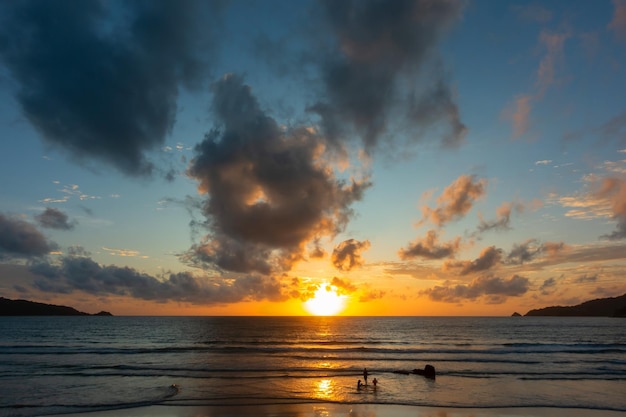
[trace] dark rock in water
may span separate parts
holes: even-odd
[[[512,317],[522,317],[522,315],[520,313],[516,312],[515,311],[512,315]]]
[[[423,370],[419,369],[414,369],[413,372],[415,374],[421,375],[427,378],[434,379],[435,379],[436,375],[436,372],[434,366],[430,365],[426,365]]]
[[[112,313],[105,311],[100,311],[100,312],[93,315],[97,316],[113,316]]]

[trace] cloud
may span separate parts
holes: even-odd
[[[439,244],[438,241],[438,233],[434,230],[429,230],[424,239],[417,239],[409,244],[407,248],[403,248],[397,253],[402,260],[406,260],[420,257],[428,259],[437,259],[450,258],[454,257],[459,250],[460,246],[460,236],[450,242]]]
[[[422,207],[423,217],[422,221],[429,220],[441,227],[446,223],[453,220],[457,220],[466,215],[473,206],[474,202],[484,196],[486,192],[487,180],[485,179],[476,180],[475,176],[465,175],[460,175],[454,182],[444,189],[443,193],[437,198],[437,207],[433,209],[427,206]]]
[[[120,249],[114,248],[102,247],[102,249],[108,253],[113,256],[128,257],[138,257],[147,258],[147,256],[141,256],[139,251],[126,249]]]
[[[359,133],[368,152],[375,149],[393,117],[398,117],[398,122],[417,122],[419,129],[443,123],[446,132],[442,136],[442,144],[457,147],[463,140],[467,129],[460,120],[453,93],[440,68],[428,71],[436,61],[435,49],[443,35],[460,17],[465,2],[453,0],[434,2],[423,0],[401,0],[388,3],[375,0],[355,0],[335,1],[330,0],[322,2],[327,26],[315,30],[330,34],[334,38],[317,53],[323,57],[322,70],[323,93],[319,100],[308,109],[319,115],[324,132],[333,144],[338,144],[354,129]],[[420,75],[425,79],[419,82]]]
[[[556,75],[557,67],[563,60],[563,52],[565,41],[570,37],[570,33],[549,33],[544,31],[540,35],[540,42],[545,48],[546,52],[539,65],[537,72],[537,77],[536,86],[538,89],[538,95],[540,98],[544,94],[548,87],[556,82]]]
[[[27,258],[41,256],[45,255],[56,249],[57,245],[51,242],[48,242],[44,235],[33,225],[16,217],[4,215],[0,212],[0,259],[5,258]]]
[[[625,42],[626,42],[626,0],[612,0],[615,8],[614,14],[610,23],[608,24],[608,28],[614,32],[617,38]]]
[[[597,128],[597,132],[602,135],[606,139],[610,140],[614,140],[621,146],[626,146],[626,111],[624,111],[616,115],[606,122]]]
[[[86,257],[64,257],[59,264],[44,262],[33,264],[29,271],[38,276],[33,285],[39,290],[46,292],[67,294],[79,291],[99,296],[127,296],[139,299],[161,302],[174,301],[185,302],[200,305],[231,303],[242,301],[268,300],[275,301],[284,300],[283,288],[275,279],[251,275],[229,280],[206,277],[199,277],[187,272],[173,273],[159,279],[129,267],[103,266]]]
[[[331,260],[335,268],[344,271],[349,271],[355,268],[362,266],[364,262],[361,256],[361,252],[370,248],[370,242],[367,240],[360,242],[354,239],[350,239],[340,243],[333,251],[331,256]]]
[[[530,262],[540,255],[545,254],[549,256],[554,256],[567,248],[563,242],[548,242],[542,243],[535,239],[530,239],[521,244],[514,244],[513,247],[506,258],[506,263],[514,265],[520,265],[526,262]]]
[[[453,284],[447,283],[442,286],[438,286],[420,291],[420,295],[427,295],[431,300],[451,303],[456,303],[465,300],[473,300],[482,297],[487,297],[487,302],[495,304],[503,303],[507,297],[521,296],[527,292],[530,284],[528,279],[519,275],[515,275],[507,280],[498,277],[484,276],[474,279],[470,284]]]
[[[477,272],[488,270],[499,264],[502,258],[502,250],[497,248],[493,245],[482,250],[478,258],[473,261],[458,261],[460,262],[449,261],[444,264],[444,270],[455,269],[460,269],[460,275],[465,275]]]
[[[42,227],[55,229],[62,230],[70,230],[74,228],[77,222],[75,220],[70,223],[68,216],[60,210],[53,208],[47,207],[44,212],[40,214],[35,216],[35,218]]]
[[[626,239],[626,180],[619,178],[603,178],[594,194],[596,196],[607,201],[610,205],[612,211],[613,217],[617,222],[617,226],[615,231],[605,237],[611,240]]]
[[[583,283],[589,283],[596,282],[598,278],[598,274],[589,276],[586,274],[583,275],[574,279],[571,281],[578,284]]]
[[[386,294],[386,292],[381,290],[367,289],[359,298],[359,302],[368,302],[384,298]]]
[[[44,1],[12,2],[3,4],[4,18],[0,23],[0,59],[9,71],[17,87],[16,98],[24,115],[48,143],[66,151],[75,159],[82,162],[98,161],[111,165],[129,176],[144,176],[152,174],[156,166],[146,157],[146,152],[160,147],[175,121],[177,96],[181,85],[191,88],[198,87],[206,72],[209,49],[204,46],[213,42],[210,33],[219,2],[173,1],[126,2],[67,1],[50,2]]]
[[[552,160],[547,160],[548,159],[544,160],[539,160],[535,162],[535,165],[547,165],[553,162]]]
[[[348,295],[357,291],[357,286],[353,284],[346,280],[337,277],[333,277],[330,285],[335,286],[338,290],[338,295]]]
[[[552,293],[554,289],[554,288],[557,284],[557,280],[552,277],[545,280],[544,281],[541,286],[539,290],[544,295],[548,295]]]
[[[513,103],[506,108],[503,113],[503,117],[511,121],[513,130],[513,138],[516,139],[524,135],[528,132],[530,123],[530,116],[532,105],[533,97],[527,94],[523,94],[516,97]]]
[[[542,99],[548,88],[558,81],[557,76],[560,65],[564,62],[563,51],[566,40],[571,36],[568,32],[560,33],[550,33],[546,31],[542,31],[539,37],[539,42],[545,53],[539,63],[536,75],[535,88],[535,92],[517,95],[513,103],[508,105],[504,110],[502,114],[504,118],[511,121],[513,130],[513,138],[515,139],[524,135],[528,132],[530,123],[531,113],[533,103]]]
[[[341,179],[336,177],[332,167],[325,157],[329,157],[324,139],[312,129],[305,127],[282,128],[261,109],[249,86],[245,85],[241,76],[227,75],[214,85],[213,111],[218,124],[195,149],[195,156],[188,167],[188,175],[199,182],[199,192],[207,195],[201,209],[206,219],[207,234],[203,241],[192,248],[188,260],[230,271],[267,273],[289,269],[294,262],[303,258],[306,244],[318,242],[321,237],[332,237],[343,230],[353,213],[349,205],[362,198],[363,192],[372,184],[366,179]]]
[[[478,232],[481,233],[491,230],[510,230],[510,217],[513,210],[521,212],[525,209],[522,203],[505,202],[496,209],[496,220],[486,221],[481,217],[480,222],[478,226]]]

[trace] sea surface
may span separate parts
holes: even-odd
[[[626,319],[598,318],[501,317],[483,318],[449,317],[43,317],[0,317],[0,416],[31,416],[125,408],[150,405],[226,405],[303,403],[313,402],[370,403],[458,407],[569,407],[626,411]],[[435,381],[419,375],[397,373],[422,368],[429,363],[438,371]],[[356,389],[365,367],[370,373],[367,387]],[[380,382],[374,388],[373,377]]]

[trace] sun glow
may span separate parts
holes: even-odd
[[[345,308],[345,296],[338,295],[329,285],[321,285],[315,293],[314,297],[305,302],[305,308],[312,314],[318,316],[325,316],[336,315]]]

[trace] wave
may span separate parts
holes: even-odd
[[[567,344],[515,344],[493,345],[488,348],[478,348],[464,349],[465,344],[456,348],[423,348],[417,347],[405,348],[383,347],[371,347],[360,345],[351,346],[329,347],[325,344],[308,346],[303,346],[299,344],[287,345],[283,343],[268,346],[263,344],[231,344],[224,343],[218,346],[199,346],[195,345],[154,347],[95,347],[50,345],[46,346],[22,345],[0,346],[0,354],[7,355],[52,354],[56,355],[77,354],[88,354],[107,355],[116,354],[131,355],[185,353],[215,353],[229,355],[263,353],[288,353],[293,354],[304,353],[308,354],[313,353],[373,353],[391,355],[437,354],[442,355],[499,355],[542,354],[619,354],[626,353],[626,344],[585,344],[581,345]]]
[[[156,387],[155,390],[146,390],[148,395],[142,398],[137,398],[130,401],[107,402],[87,404],[79,402],[74,403],[70,402],[66,403],[60,402],[41,404],[24,403],[20,404],[0,405],[0,415],[8,415],[14,417],[26,417],[43,415],[66,414],[101,411],[130,409],[161,404],[175,397],[180,391],[180,387],[175,384],[165,387]]]

